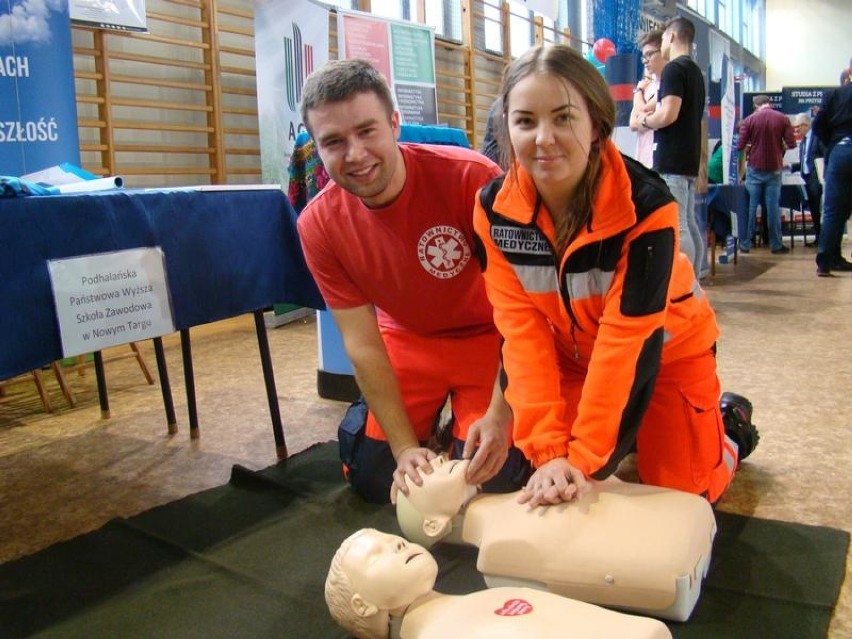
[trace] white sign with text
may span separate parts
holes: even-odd
[[[160,247],[140,248],[48,261],[48,265],[60,329],[63,353],[66,357],[100,350],[107,347],[156,337],[175,331],[169,292],[165,272],[165,257]]]

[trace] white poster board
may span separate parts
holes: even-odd
[[[341,59],[361,58],[369,61],[387,80],[404,124],[434,125],[438,123],[436,78],[434,47],[434,29],[429,26],[400,21],[389,20],[366,13],[338,10],[338,52]]]
[[[254,0],[257,96],[262,172],[262,182],[269,184],[283,184],[286,191],[289,180],[288,167],[298,134],[305,130],[300,113],[302,87],[307,76],[328,61],[329,39],[329,21],[327,9],[307,0]]]
[[[107,347],[156,337],[175,331],[169,292],[165,272],[165,257],[160,247],[134,249],[47,261],[60,331],[63,353],[65,357],[102,350]]]
[[[148,32],[145,4],[145,0],[69,0],[69,5],[71,21],[75,24],[105,29],[141,32]]]
[[[723,184],[738,184],[738,176],[731,174],[732,168],[737,166],[737,151],[733,148],[734,142],[734,131],[737,126],[735,96],[734,76],[731,59],[724,53],[721,64],[721,101],[721,136],[723,152]]]

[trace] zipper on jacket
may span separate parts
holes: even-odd
[[[573,346],[573,355],[575,361],[579,360],[579,349],[575,334],[575,330],[577,326],[576,318],[571,307],[571,300],[568,288],[567,283],[563,284],[563,279],[564,275],[562,271],[563,260],[557,258],[557,280],[560,297],[568,315],[571,323],[570,328],[570,334]],[[554,248],[551,248],[556,256]]]
[[[573,345],[573,355],[575,361],[579,360],[579,350],[577,341],[575,335],[575,324],[572,319],[572,321],[570,329],[570,333]]]
[[[654,246],[646,246],[646,261],[644,267],[644,281],[646,289],[650,281],[651,270],[651,266],[653,262],[654,254]]]

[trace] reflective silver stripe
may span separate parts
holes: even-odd
[[[672,339],[673,336],[668,330],[664,330],[664,343],[665,343]]]
[[[556,269],[551,265],[545,266],[539,266],[516,264],[512,264],[518,278],[525,290],[532,293],[552,293],[558,290],[556,273]]]
[[[602,295],[609,290],[615,273],[611,271],[604,271],[596,268],[585,272],[579,273],[569,273],[566,277],[569,294],[572,299],[585,299]]]
[[[731,475],[735,472],[737,464],[738,452],[738,446],[734,441],[734,440],[727,435],[725,435],[725,439],[728,445],[729,446],[723,446],[723,460]]]

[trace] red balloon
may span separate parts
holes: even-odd
[[[605,63],[608,58],[616,54],[616,48],[613,42],[606,38],[600,38],[593,43],[593,52],[596,59],[602,63]]]

